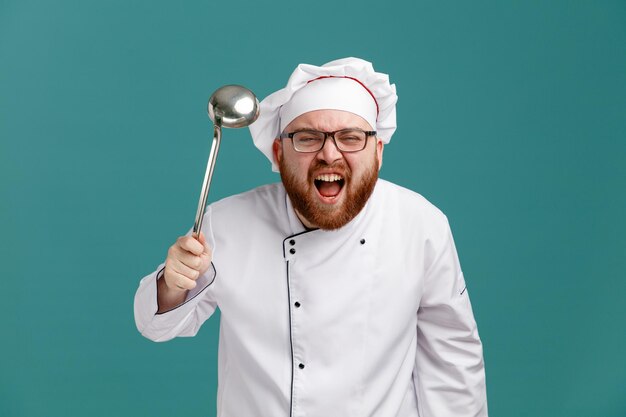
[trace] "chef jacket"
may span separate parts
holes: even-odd
[[[487,407],[482,347],[447,219],[439,210],[418,194],[380,179],[363,210],[346,225],[336,231],[306,230],[299,220],[281,183],[272,184],[216,202],[207,208],[202,229],[213,250],[212,267],[198,279],[196,288],[189,292],[185,302],[170,311],[158,313],[156,281],[162,276],[163,265],[142,280],[135,296],[135,320],[140,333],[153,341],[165,341],[178,336],[193,336],[219,306],[221,313],[218,361],[217,417],[418,417],[487,416]]]

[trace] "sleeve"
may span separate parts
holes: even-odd
[[[422,417],[448,416],[463,417],[487,417],[486,385],[482,347],[464,279],[449,226],[446,219],[444,243],[437,252],[425,275],[424,290],[418,311],[417,338],[417,349],[414,376],[419,412]]]
[[[163,262],[154,272],[144,277],[140,282],[134,298],[134,315],[137,328],[144,337],[157,342],[166,341],[178,336],[195,336],[201,326],[213,313],[217,307],[217,302],[212,285],[216,276],[216,269],[212,262],[208,270],[198,278],[196,287],[188,293],[184,302],[178,306],[165,312],[158,313],[157,288],[157,280],[162,278],[165,265]],[[214,240],[210,230],[210,208],[205,215],[205,221],[202,230],[212,246],[214,246]]]

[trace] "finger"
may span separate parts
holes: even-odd
[[[172,259],[182,263],[188,267],[197,270],[199,270],[202,264],[202,255],[198,256],[186,251],[181,251],[174,254],[171,258]]]
[[[184,276],[185,277],[194,280],[198,278],[200,274],[198,269],[190,267],[191,266],[186,265],[179,260],[173,260],[170,266],[173,271]]]
[[[196,255],[200,255],[204,250],[204,246],[195,238],[191,236],[185,236],[179,238],[177,242],[179,247],[184,250],[192,253]]]
[[[171,272],[168,276],[168,280],[166,280],[166,284],[171,288],[176,287],[174,288],[188,290],[194,289],[196,285],[195,281],[188,278],[175,271],[171,271]]]

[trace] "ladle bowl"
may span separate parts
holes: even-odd
[[[208,104],[208,115],[213,122],[227,128],[240,128],[248,126],[255,121],[259,114],[259,102],[255,95],[248,89],[239,85],[226,85],[215,91],[210,98]]]

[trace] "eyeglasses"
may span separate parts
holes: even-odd
[[[305,130],[288,133],[284,133],[280,135],[280,139],[291,138],[293,146],[295,151],[305,153],[319,152],[324,146],[327,138],[331,137],[338,150],[342,152],[357,152],[362,150],[366,147],[368,137],[376,135],[377,131],[365,131],[358,129],[345,129],[332,132],[327,132],[312,130]]]

